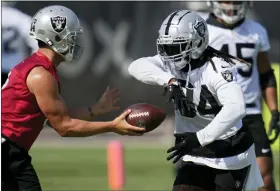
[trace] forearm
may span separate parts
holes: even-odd
[[[264,99],[270,111],[276,111],[278,110],[277,95],[277,88],[276,79],[274,73],[272,69],[260,74],[260,84],[262,91]]]
[[[222,135],[228,131],[228,130],[236,125],[236,123],[244,117],[245,113],[245,108],[241,108],[237,105],[231,104],[233,105],[224,106],[217,116],[213,119],[211,123],[209,124],[203,129],[197,132],[197,136],[199,141],[202,146],[204,146],[216,140]]]
[[[170,74],[162,70],[163,69],[153,63],[147,58],[141,58],[137,60],[136,60],[130,64],[129,68],[128,69],[129,74],[131,75],[138,80],[143,82],[144,83],[148,84],[153,85],[167,86],[170,79],[174,78],[173,75]]]
[[[237,124],[239,120],[241,120],[246,114],[246,109],[243,95],[241,87],[238,84],[234,83],[235,84],[231,84],[225,85],[218,90],[217,93],[219,100],[223,106],[222,108],[212,121],[203,129],[197,132],[197,136],[199,141],[202,146],[204,146],[216,140],[228,131]]]
[[[263,90],[263,96],[266,103],[270,111],[276,111],[278,110],[278,106],[277,91],[276,87],[268,87]]]
[[[96,113],[94,113],[94,111],[92,107],[88,106],[89,107],[84,107],[76,109],[70,109],[68,112],[70,117],[73,118],[83,120],[90,120],[94,118],[95,115],[96,117]]]
[[[55,128],[61,136],[66,137],[86,137],[95,135],[108,132],[111,132],[114,127],[114,126],[113,122],[90,122],[77,119],[70,119],[66,121],[61,123],[58,128]]]

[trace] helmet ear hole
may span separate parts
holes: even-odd
[[[55,37],[55,39],[58,43],[59,42],[62,40],[57,34]]]

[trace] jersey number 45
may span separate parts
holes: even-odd
[[[236,57],[242,59],[251,64],[253,64],[254,61],[252,56],[246,56],[242,54],[242,49],[255,49],[255,44],[253,43],[237,43],[235,44],[236,52],[235,50],[236,54],[235,56],[232,52],[232,51],[233,50],[229,51],[229,46],[228,44],[224,44],[221,49],[221,51]],[[246,71],[239,68],[238,71],[238,72],[242,77],[247,78],[251,77],[253,69],[251,66],[250,68],[247,72],[247,69]]]

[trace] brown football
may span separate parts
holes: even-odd
[[[160,108],[156,106],[150,104],[144,103],[138,103],[133,105],[132,105],[125,110],[130,109],[132,110],[130,114],[127,117],[127,122],[132,125],[145,128],[147,130],[144,132],[149,132],[157,128],[164,120],[166,116],[165,112]]]

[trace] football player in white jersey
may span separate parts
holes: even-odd
[[[207,20],[209,35],[209,45],[217,49],[247,61],[253,66],[249,69],[243,68],[242,67],[238,69],[237,80],[243,89],[246,106],[246,116],[243,120],[243,124],[246,124],[250,129],[252,133],[255,145],[255,149],[257,160],[264,182],[264,187],[260,190],[271,191],[275,191],[275,187],[273,179],[273,161],[270,143],[273,143],[277,138],[279,134],[280,125],[277,101],[277,92],[275,76],[269,62],[268,53],[270,46],[266,29],[260,23],[244,17],[249,6],[249,2],[217,1],[212,1],[208,3],[211,6],[212,12]],[[261,113],[261,100],[262,94],[271,112],[272,116],[270,126],[269,135],[274,129],[275,133],[274,139],[270,141],[266,133]]]
[[[174,147],[171,148],[166,152],[171,153],[167,158],[168,161],[174,158],[173,163],[182,158],[184,162],[175,179],[173,187],[173,191],[192,191],[196,190],[227,191],[241,191],[244,187],[248,190],[255,190],[263,185],[262,177],[258,168],[255,154],[253,140],[248,128],[242,124],[242,119],[246,112],[244,99],[241,87],[236,81],[236,70],[234,57],[227,55],[208,46],[208,32],[206,22],[197,13],[186,10],[172,12],[164,21],[159,30],[159,36],[157,40],[157,55],[153,56],[140,58],[131,63],[128,69],[129,73],[138,80],[147,84],[163,86],[168,94],[169,100],[174,104],[175,114],[175,129],[174,134],[176,138],[176,142]]]
[[[8,74],[12,68],[27,56],[34,52],[38,49],[38,45],[36,40],[32,39],[29,35],[29,30],[31,23],[31,17],[12,6],[11,2],[2,2],[2,26],[1,24],[2,30],[2,57],[1,64],[2,62],[1,81],[1,86],[4,84],[8,76]]]

